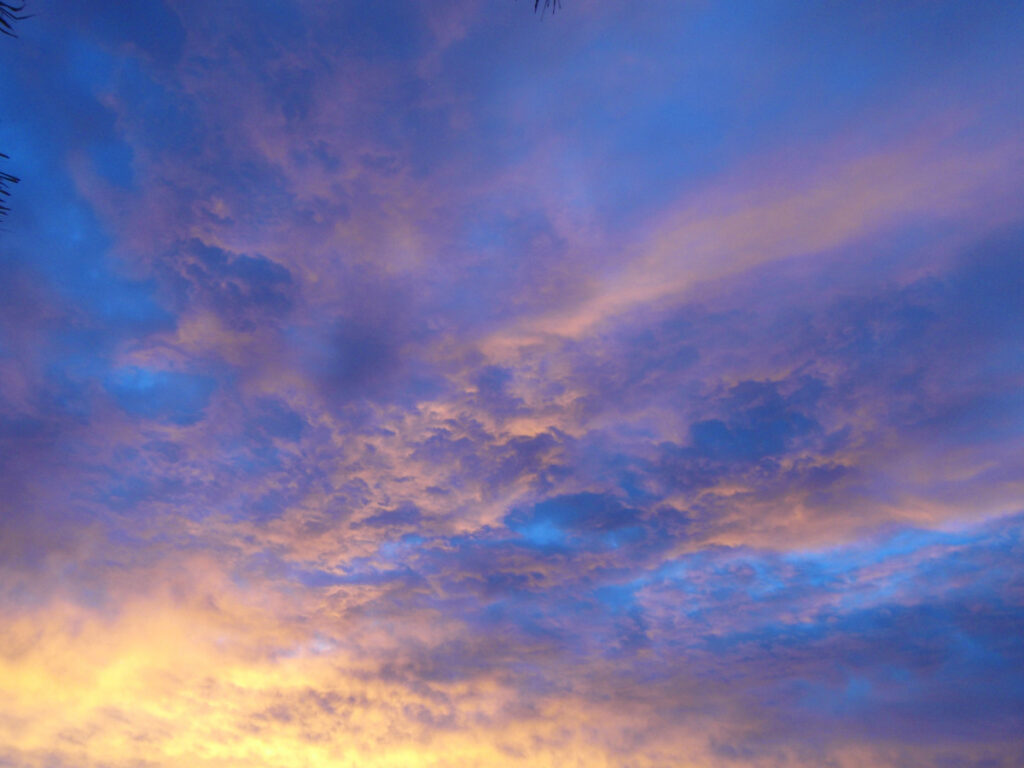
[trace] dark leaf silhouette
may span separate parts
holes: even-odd
[[[541,0],[535,0],[534,9],[536,13],[539,9],[543,13],[550,7],[553,13],[559,8],[561,7],[561,0],[543,0],[543,5],[541,4]]]
[[[10,210],[6,203],[7,198],[10,196],[10,191],[9,186],[19,182],[19,178],[0,170],[0,218],[3,218]],[[10,159],[6,154],[0,153],[0,158]]]
[[[20,21],[28,17],[22,14],[25,7],[25,3],[15,4],[0,0],[0,33],[12,37],[17,36],[14,30],[14,22]],[[18,183],[19,178],[0,170],[0,219],[4,218],[11,208],[6,204],[10,194],[10,185]],[[0,159],[10,160],[6,154],[0,153]]]
[[[20,4],[14,4],[0,0],[0,33],[13,37],[17,36],[14,30],[14,22],[27,18],[27,16],[21,15],[25,7],[24,1]]]

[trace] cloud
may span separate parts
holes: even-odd
[[[206,305],[221,317],[229,327],[245,331],[287,315],[294,303],[294,282],[290,273],[286,268],[263,257],[229,253],[194,239],[182,247],[177,258],[170,259],[173,280],[180,285],[181,303],[187,306]]]
[[[537,20],[527,8],[463,2],[457,10],[404,2],[337,4],[143,2],[125,13],[108,3],[34,16],[15,47],[1,46],[2,145],[25,180],[4,226],[0,308],[0,763],[22,766],[240,765],[635,766],[1009,766],[1021,763],[1021,379],[1022,293],[1018,105],[1020,11],[1005,7],[807,10],[605,4]]]

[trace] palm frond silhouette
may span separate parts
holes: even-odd
[[[0,220],[11,210],[6,203],[10,195],[10,185],[18,183],[21,180],[17,177],[0,170]],[[0,152],[0,158],[7,160],[10,158],[5,154]]]
[[[25,7],[25,2],[18,4],[0,0],[0,33],[12,37],[17,37],[14,27],[15,23],[28,17],[22,14]],[[10,196],[10,185],[18,183],[20,178],[0,170],[0,219],[4,218],[10,211],[7,201]],[[11,159],[5,154],[0,152],[0,158],[7,160]]]
[[[14,27],[15,22],[23,20],[29,16],[21,15],[25,8],[25,3],[16,4],[0,0],[0,33],[13,37],[17,37]]]

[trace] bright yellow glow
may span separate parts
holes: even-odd
[[[466,681],[437,683],[381,674],[371,648],[360,651],[309,642],[293,629],[273,630],[273,616],[255,608],[242,615],[240,603],[221,593],[221,616],[202,606],[178,604],[163,594],[123,601],[115,617],[64,600],[23,612],[7,622],[0,636],[0,754],[17,766],[80,765],[238,766],[316,768],[435,766],[614,766],[619,764],[605,732],[595,739],[595,720],[610,714],[584,708],[579,697],[567,696],[528,706],[493,674]],[[635,758],[632,765],[655,765]]]

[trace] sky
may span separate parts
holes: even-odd
[[[1024,762],[1024,4],[1005,2],[563,0],[557,12],[536,13],[528,0],[37,0],[0,47],[1,168],[19,177],[0,234],[0,765],[16,768],[1012,768]]]

